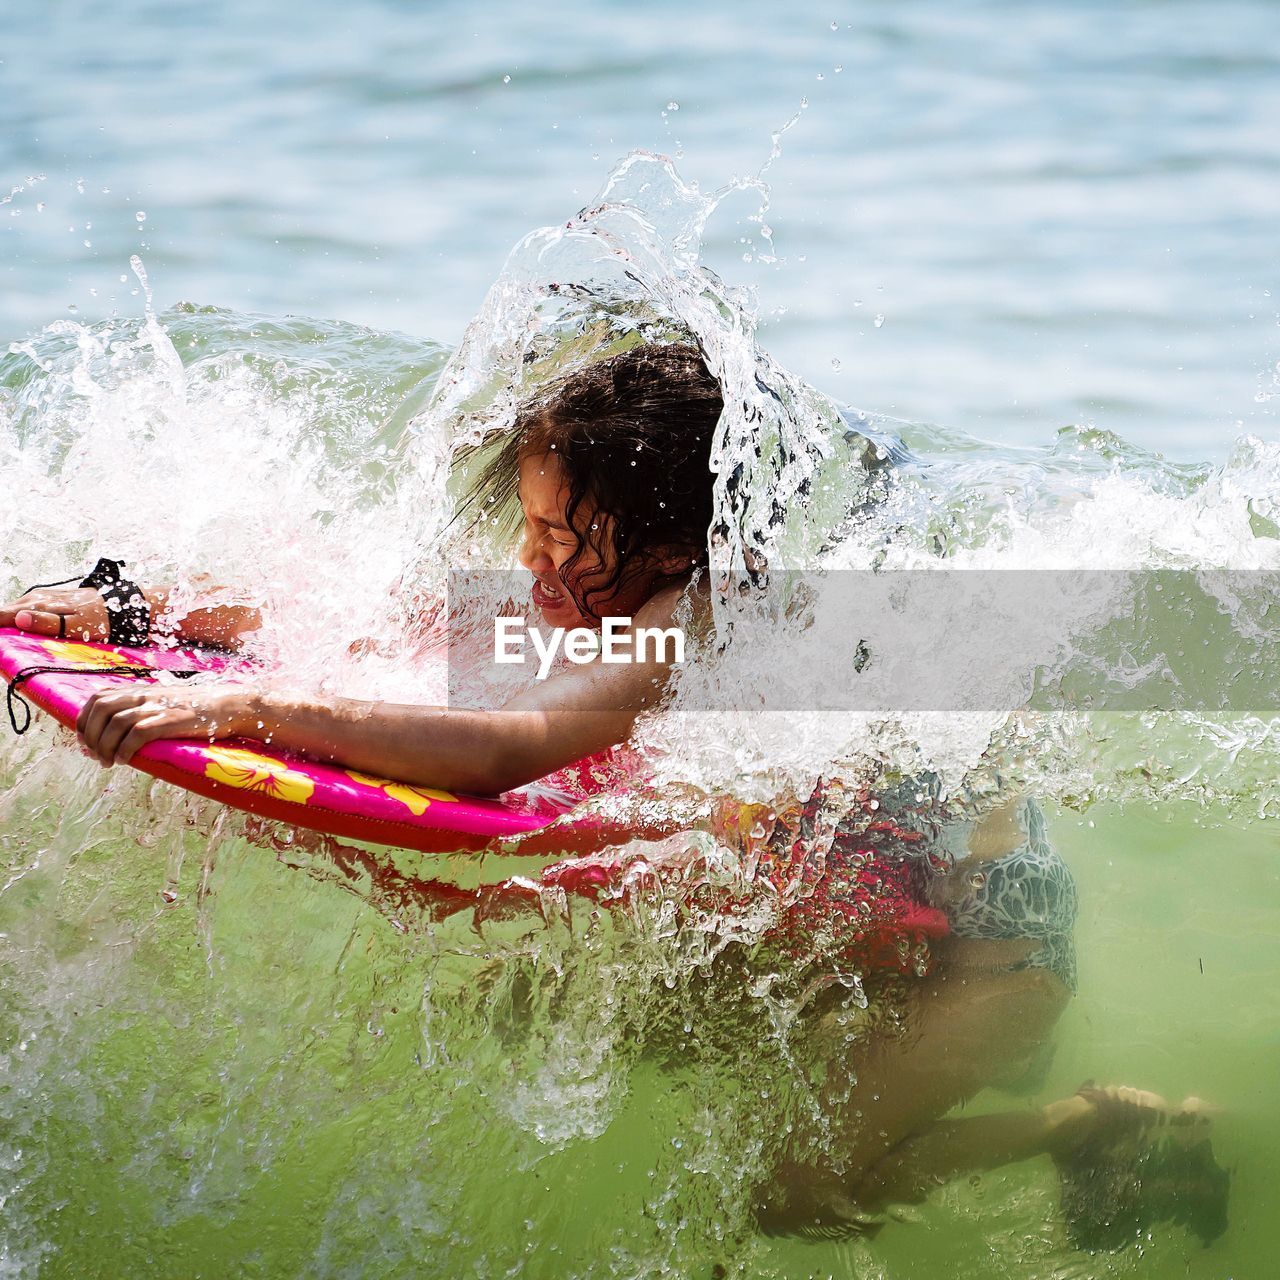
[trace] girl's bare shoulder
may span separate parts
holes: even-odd
[[[633,620],[636,627],[664,627],[679,626],[696,631],[703,630],[711,615],[710,596],[704,574],[690,582],[671,584],[660,589],[638,610]]]

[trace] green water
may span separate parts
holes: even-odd
[[[1119,1254],[1077,1254],[1066,1245],[1056,1205],[1056,1174],[1046,1158],[953,1184],[900,1214],[873,1243],[819,1244],[758,1238],[745,1213],[752,1171],[777,1139],[793,1086],[759,1010],[714,1008],[660,981],[686,964],[646,918],[529,917],[474,929],[461,917],[433,931],[405,903],[370,905],[367,878],[342,876],[315,854],[275,854],[234,834],[236,823],[155,783],[151,816],[141,817],[147,782],[128,776],[86,805],[59,803],[69,754],[52,747],[28,766],[49,783],[45,803],[19,817],[11,801],[41,781],[29,775],[0,812],[8,885],[0,900],[7,964],[3,976],[6,1240],[10,1266],[51,1277],[708,1275],[907,1277],[1266,1276],[1277,1244],[1269,1207],[1280,1124],[1280,957],[1272,935],[1280,910],[1277,835],[1189,805],[1112,807],[1051,815],[1051,833],[1080,882],[1080,993],[1059,1023],[1051,1075],[1036,1101],[1072,1092],[1085,1077],[1204,1097],[1223,1107],[1214,1145],[1234,1173],[1229,1232],[1210,1248],[1166,1225]],[[402,869],[488,877],[500,870],[399,854]],[[678,1040],[709,1044],[736,1018],[741,1031],[718,1053],[684,1054]],[[1031,1101],[986,1092],[970,1108],[1008,1109]]]

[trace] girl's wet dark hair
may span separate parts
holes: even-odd
[[[514,426],[482,468],[462,509],[473,525],[499,523],[514,532],[518,516],[519,465],[523,457],[556,455],[567,477],[567,523],[578,531],[579,545],[559,574],[583,617],[598,618],[591,601],[610,598],[638,574],[653,571],[658,555],[687,556],[694,566],[706,563],[708,530],[713,516],[713,481],[710,458],[714,433],[723,409],[723,393],[698,347],[690,343],[649,343],[593,363],[562,377],[518,411]],[[607,574],[591,573],[589,584],[574,576],[588,550],[613,569]],[[583,521],[580,514],[607,513],[610,521]],[[659,573],[655,586],[682,575]]]

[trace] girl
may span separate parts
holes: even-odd
[[[986,865],[1004,883],[1048,865],[1059,901],[1075,903],[1065,868],[1045,847],[1023,854],[1029,833],[1010,805],[972,831],[958,889],[938,899],[956,920],[939,965],[906,993],[902,1022],[912,1034],[857,1040],[833,1033],[831,1085],[857,1079],[856,1105],[835,1128],[843,1144],[839,1171],[809,1162],[785,1161],[758,1197],[757,1214],[769,1229],[845,1230],[866,1221],[865,1213],[894,1198],[917,1198],[947,1176],[1049,1151],[1066,1162],[1112,1132],[1168,1113],[1162,1100],[1130,1090],[1090,1090],[1036,1111],[948,1122],[940,1117],[1038,1048],[1069,996],[1069,912],[1060,915],[1048,939],[1044,923],[1002,910],[991,894],[966,891]],[[468,508],[474,520],[515,516],[534,606],[550,627],[598,627],[604,617],[630,619],[632,628],[673,626],[677,604],[689,599],[695,623],[708,612],[702,576],[713,513],[711,455],[723,394],[696,346],[642,345],[568,375],[519,412],[513,429],[480,477]],[[320,702],[248,688],[127,687],[94,697],[76,725],[82,746],[105,766],[128,762],[145,743],[162,737],[257,737],[311,757],[410,783],[478,793],[504,792],[628,741],[638,716],[664,696],[671,651],[653,645],[633,663],[573,665],[491,712],[337,699]],[[794,924],[831,938],[834,921],[861,914],[867,883],[862,849],[835,846],[824,867],[807,867],[803,819],[796,839],[775,840],[761,867],[775,862],[816,882]],[[37,589],[0,612],[0,625],[90,640],[107,639],[110,615],[98,589]],[[153,632],[186,641],[233,644],[261,624],[256,610],[214,604],[176,616],[164,589],[146,589]],[[882,895],[907,893],[907,878],[890,881],[881,867],[872,879]]]

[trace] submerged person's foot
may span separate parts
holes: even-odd
[[[863,1209],[845,1194],[841,1180],[810,1167],[789,1161],[782,1164],[769,1184],[758,1189],[754,1211],[758,1227],[767,1236],[791,1235],[811,1240],[832,1240],[874,1236],[885,1223],[878,1214]]]
[[[1166,1220],[1184,1225],[1207,1245],[1226,1231],[1230,1175],[1214,1158],[1209,1138],[1213,1109],[1191,1096],[1175,1107],[1157,1094],[1124,1086],[1098,1087],[1089,1081],[1071,1098],[1044,1108],[1053,1135],[1049,1146],[1062,1178],[1062,1203],[1070,1239],[1076,1247],[1094,1250],[1121,1248],[1144,1229]]]

